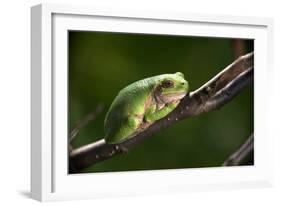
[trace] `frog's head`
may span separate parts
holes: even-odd
[[[180,72],[178,72],[174,74],[168,74],[160,75],[160,77],[158,80],[157,84],[158,92],[155,94],[157,99],[164,103],[167,103],[179,100],[186,96],[187,93],[189,89],[189,85],[187,81],[185,80],[184,75]]]

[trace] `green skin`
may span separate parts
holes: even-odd
[[[180,101],[187,93],[189,89],[189,86],[182,73],[178,72],[174,74],[164,74],[144,79],[133,83],[121,90],[113,102],[105,118],[105,141],[109,144],[118,144],[134,136],[148,127],[156,121],[164,117],[176,108]]]

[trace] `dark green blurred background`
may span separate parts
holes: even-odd
[[[233,61],[238,54],[249,52],[253,50],[253,40],[238,40],[219,38],[206,38],[175,36],[90,32],[81,32],[69,31],[69,129],[73,126],[75,122],[94,110],[98,103],[104,103],[105,109],[99,117],[81,130],[79,134],[73,142],[75,148],[96,141],[104,136],[103,123],[106,112],[119,90],[133,82],[148,77],[165,73],[174,73],[180,71],[186,76],[192,90],[196,89]],[[188,119],[173,125],[131,150],[125,155],[118,155],[113,158],[96,164],[83,172],[119,171],[136,170],[207,167],[220,166],[226,158],[238,148],[246,140],[253,130],[253,88],[248,88],[237,97],[221,109],[194,118]]]

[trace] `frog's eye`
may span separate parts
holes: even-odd
[[[174,82],[170,80],[165,80],[163,81],[161,86],[164,88],[170,88],[174,86]]]

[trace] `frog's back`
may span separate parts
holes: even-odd
[[[145,79],[133,83],[121,90],[116,97],[107,113],[105,120],[105,131],[106,133],[105,138],[109,141],[112,139],[122,139],[125,134],[128,135],[128,131],[131,129],[128,123],[128,117],[133,116],[140,118],[142,118],[145,111],[145,106],[147,99],[151,92],[151,88],[153,87],[153,83],[150,79]],[[132,131],[133,133],[133,128]]]

